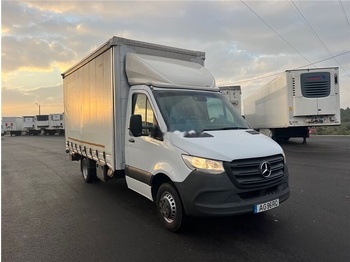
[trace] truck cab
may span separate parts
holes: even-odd
[[[289,197],[288,173],[283,152],[278,144],[250,128],[239,112],[211,81],[188,87],[180,85],[182,77],[177,80],[173,79],[174,86],[158,83],[157,87],[150,85],[133,85],[130,90],[126,117],[130,122],[125,131],[125,165],[127,183],[130,188],[157,203],[160,216],[166,227],[175,230],[180,227],[185,214],[191,216],[233,215],[252,212],[256,201],[279,204]],[[138,56],[139,61],[144,58],[144,65],[158,68],[154,57],[150,63],[148,56]],[[133,84],[133,72],[127,71],[129,81]],[[136,82],[148,83],[146,79],[141,81],[139,77]],[[132,56],[126,61],[132,64]],[[164,61],[160,66],[165,67]]]

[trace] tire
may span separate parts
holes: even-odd
[[[270,129],[269,137],[275,141],[278,140],[277,135],[276,137],[276,133],[274,129]]]
[[[165,228],[172,232],[176,232],[180,230],[184,226],[186,217],[180,197],[176,189],[172,185],[168,183],[164,183],[159,187],[157,194],[156,202],[157,208],[157,212],[160,219]]]
[[[85,182],[88,183],[92,183],[96,178],[96,169],[95,167],[91,167],[93,166],[91,162],[93,162],[93,161],[85,157],[81,159],[81,168],[82,176]]]

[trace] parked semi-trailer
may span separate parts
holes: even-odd
[[[205,53],[113,37],[99,48],[62,74],[64,91],[66,150],[72,160],[80,160],[80,167],[84,180],[89,183],[96,178],[107,181],[125,177],[128,187],[156,203],[158,215],[167,229],[175,232],[181,228],[186,216],[223,216],[247,213],[259,213],[278,206],[289,197],[288,174],[285,156],[281,148],[276,142],[248,127],[245,121],[229,101],[220,92],[213,77],[204,67]]]
[[[7,134],[18,136],[19,136],[22,134],[23,128],[23,121],[22,117],[3,117],[2,119],[2,123]]]
[[[37,130],[36,127],[36,123],[35,116],[24,116],[22,117],[23,121],[23,130],[26,134],[31,135],[38,135],[40,132],[40,130]]]
[[[40,134],[46,134],[45,130],[49,127],[49,115],[36,115],[35,118],[35,129],[39,131]]]
[[[50,113],[48,123],[49,121],[49,126],[44,130],[45,134],[51,135],[58,134],[64,134],[64,114],[51,114]]]
[[[288,70],[245,99],[244,102],[244,114],[247,121],[253,128],[275,139],[287,140],[292,137],[304,137],[303,143],[305,143],[309,133],[308,128],[310,127],[340,125],[339,73],[338,68],[322,68],[310,69]]]

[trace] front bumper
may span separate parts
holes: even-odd
[[[288,181],[288,169],[285,165],[283,179],[277,183],[266,187],[260,187],[252,189],[240,189],[234,185],[228,176],[225,172],[218,175],[209,174],[197,171],[193,171],[183,182],[175,184],[181,196],[186,214],[190,216],[227,216],[248,213],[253,213],[253,205],[264,203],[278,198],[280,203],[281,203],[288,199],[290,193]]]

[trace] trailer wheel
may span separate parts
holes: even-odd
[[[48,130],[47,132],[49,136],[55,135],[56,131],[57,130]]]
[[[157,193],[156,203],[157,207],[157,212],[160,219],[165,228],[173,232],[179,231],[183,226],[185,221],[186,215],[184,211],[182,203],[179,195],[175,188],[169,183],[163,183],[160,187]]]
[[[91,162],[93,161],[89,159],[85,157],[81,159],[81,168],[82,176],[85,182],[88,183],[92,183],[93,181],[96,177],[96,167],[93,167],[93,166]]]

